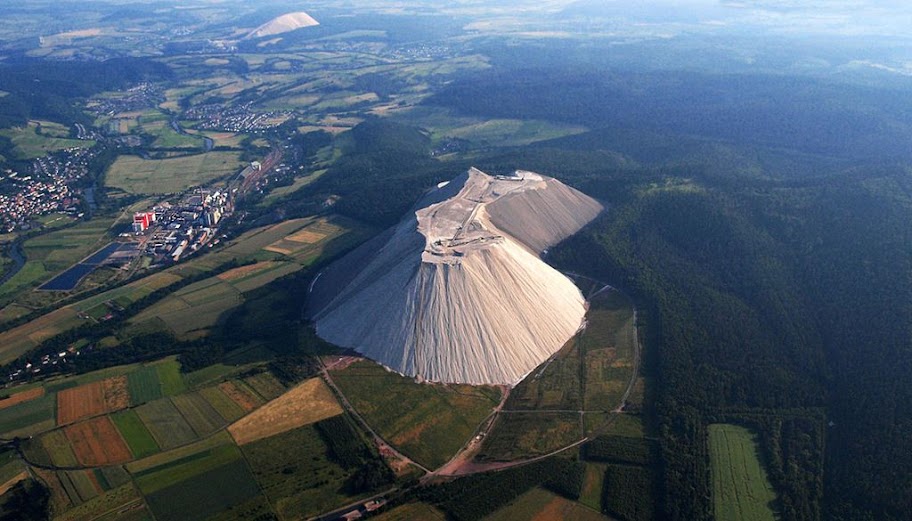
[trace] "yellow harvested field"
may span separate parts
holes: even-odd
[[[218,278],[225,281],[229,281],[241,279],[259,272],[265,271],[276,267],[281,262],[270,261],[266,261],[235,268],[217,275]]]
[[[6,482],[0,485],[0,495],[4,494],[19,482],[29,478],[29,475],[27,471],[23,471],[18,474]]]
[[[82,320],[77,317],[77,313],[72,307],[64,307],[47,314],[39,318],[0,334],[0,363],[8,363],[43,341],[77,325],[81,324]]]
[[[326,234],[306,229],[305,229],[287,237],[287,240],[312,244],[324,239]]]
[[[343,413],[342,408],[321,378],[311,378],[231,425],[228,430],[239,445],[246,444]]]

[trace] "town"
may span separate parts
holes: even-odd
[[[37,217],[56,212],[64,212],[75,217],[82,217],[80,197],[85,191],[72,185],[83,179],[88,173],[90,161],[100,152],[97,148],[69,148],[57,153],[34,160],[31,165],[29,173],[24,175],[12,169],[6,169],[0,172],[0,183],[3,183],[6,193],[0,193],[0,230],[10,233],[18,230],[27,231],[33,226],[32,221]]]

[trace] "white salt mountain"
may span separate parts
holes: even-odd
[[[247,39],[278,35],[305,27],[309,27],[319,25],[319,23],[306,12],[295,12],[285,14],[271,20],[255,29],[245,37]]]
[[[539,253],[578,231],[602,211],[600,203],[552,178],[518,170],[514,176],[491,176],[474,169],[430,192],[403,221],[324,270],[311,287],[309,308],[319,336],[337,345],[350,348],[402,374],[433,382],[513,385],[561,348],[580,328],[585,314],[585,300],[573,282],[538,258]]]

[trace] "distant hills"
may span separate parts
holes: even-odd
[[[247,35],[244,39],[251,39],[272,36],[282,34],[302,28],[319,25],[319,22],[304,11],[285,14],[273,19],[257,28]]]

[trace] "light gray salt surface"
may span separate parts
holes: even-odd
[[[428,193],[405,220],[327,268],[313,286],[309,304],[318,335],[331,343],[351,348],[400,373],[434,382],[513,385],[563,346],[581,325],[585,312],[585,301],[574,283],[542,261],[537,253],[569,236],[596,217],[603,207],[595,200],[551,178],[528,172],[517,172],[516,177],[493,177],[475,169]]]

